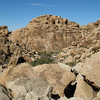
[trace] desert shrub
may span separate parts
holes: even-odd
[[[45,52],[39,52],[40,58],[38,58],[34,61],[30,63],[32,66],[38,66],[36,65],[46,64],[53,63],[52,53],[50,51],[49,53]]]

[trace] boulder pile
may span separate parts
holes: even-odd
[[[90,23],[85,26],[81,26],[77,23],[64,18],[59,17],[61,16],[45,15],[43,15],[36,18],[32,19],[26,27],[10,32],[9,31],[7,27],[8,26],[0,26],[0,100],[100,100],[100,19],[97,20],[97,22]]]

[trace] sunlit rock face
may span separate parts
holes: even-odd
[[[18,30],[12,32],[9,38],[13,43],[17,43],[16,42],[23,48],[28,50],[29,51],[35,50],[42,51],[58,51],[65,47],[66,47],[72,44],[73,42],[78,40],[81,36],[80,31],[81,33],[81,29],[79,25],[79,24],[76,23],[60,17],[61,16],[44,15],[42,16],[41,16],[31,20],[27,26]]]

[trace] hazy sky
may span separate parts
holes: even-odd
[[[15,30],[22,27],[26,26],[30,20],[41,15],[45,15],[47,14],[60,16],[69,20],[74,21],[82,25],[84,24],[86,25],[87,23],[94,22],[99,18],[100,18],[100,0],[0,0],[0,25],[7,25],[10,31],[11,30]]]

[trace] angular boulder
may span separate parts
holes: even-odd
[[[53,94],[58,94],[59,96],[63,96],[64,92],[64,90],[71,82],[75,81],[75,75],[69,71],[65,68],[60,66],[61,65],[55,64],[43,64],[45,65],[40,65],[33,68],[34,73],[34,77],[41,77],[45,79],[52,85],[53,89]]]
[[[82,98],[86,100],[93,100],[93,99],[96,95],[96,94],[92,88],[92,87],[87,84],[84,80],[82,76],[79,74],[77,78],[77,84],[76,89],[74,95],[74,97],[78,97]]]
[[[93,55],[92,56],[91,58],[87,59],[87,60],[82,68],[81,73],[81,74],[85,76],[86,78],[87,79],[91,82],[93,82],[91,83],[99,87],[100,87],[100,52],[97,53]]]
[[[9,82],[6,84],[7,88],[11,90],[13,94],[14,99],[17,100],[24,100],[22,99],[27,100],[49,100],[50,95],[52,88],[50,84],[44,79],[40,78],[21,78],[19,79],[14,80],[16,81]],[[46,98],[48,99],[45,99]]]
[[[22,77],[32,77],[33,74],[32,67],[30,64],[26,63],[21,63],[23,64],[20,64],[15,67],[10,66],[6,69],[0,74],[0,84],[1,84],[5,86],[6,84],[6,82],[10,82]]]

